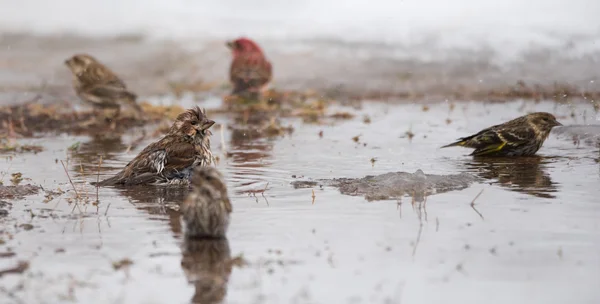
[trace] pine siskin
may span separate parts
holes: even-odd
[[[552,114],[544,112],[536,112],[512,120],[503,124],[493,126],[485,129],[473,135],[461,138],[456,142],[442,147],[460,146],[476,149],[469,155],[478,156],[530,156],[535,154],[544,143],[553,127],[558,126],[562,126]]]

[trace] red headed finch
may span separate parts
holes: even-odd
[[[225,182],[222,175],[215,167],[209,166],[195,168],[191,180],[191,184],[194,188],[182,204],[180,209],[185,225],[185,236],[192,237],[224,238],[229,224],[230,213],[232,212],[232,206],[229,199]]]
[[[441,147],[461,146],[475,149],[471,155],[476,156],[530,156],[535,154],[540,148],[548,136],[552,128],[556,126],[562,126],[551,113],[538,112],[522,116],[502,124],[493,126],[485,129],[473,135],[461,138],[457,142]]]
[[[77,54],[66,60],[65,63],[69,68],[73,75],[73,85],[78,96],[85,102],[91,105],[96,109],[104,109],[109,108],[117,110],[116,115],[118,115],[122,104],[130,106],[136,110],[136,112],[141,113],[142,109],[136,102],[137,96],[133,93],[127,90],[125,83],[112,71],[93,57],[87,54]]]
[[[210,165],[215,162],[210,149],[210,139],[211,133],[209,129],[215,122],[207,118],[205,113],[197,107],[187,110],[179,115],[167,134],[162,139],[149,145],[127,164],[125,168],[114,176],[98,183],[99,186],[152,184],[156,185],[187,184],[194,168],[200,166]]]
[[[232,94],[251,99],[257,99],[261,89],[272,79],[272,68],[271,63],[267,60],[260,47],[253,41],[244,37],[231,41],[227,42],[227,46],[232,50],[233,59],[230,68],[230,80],[234,87]]]

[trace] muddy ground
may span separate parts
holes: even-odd
[[[600,280],[600,204],[599,116],[592,101],[594,64],[583,66],[586,61],[542,61],[546,70],[541,73],[537,60],[518,69],[490,67],[489,63],[461,66],[457,61],[417,65],[408,76],[396,78],[415,63],[380,58],[355,60],[320,52],[304,52],[264,42],[277,67],[275,87],[280,92],[299,90],[303,96],[294,111],[284,107],[263,108],[255,115],[224,108],[228,54],[218,41],[198,47],[145,41],[133,36],[108,41],[69,37],[38,38],[16,34],[1,38],[12,47],[0,50],[0,96],[5,109],[31,109],[31,104],[57,105],[68,114],[54,117],[45,133],[41,126],[26,128],[36,121],[15,110],[1,112],[3,149],[0,170],[0,303],[219,303],[596,303],[600,298],[596,283]],[[147,145],[161,135],[172,116],[166,112],[194,105],[205,107],[214,121],[212,147],[228,185],[234,209],[227,242],[183,242],[178,203],[186,196],[186,190],[142,187],[128,189],[94,188],[89,183],[113,174]],[[118,132],[65,128],[60,121],[75,127],[88,110],[77,102],[69,85],[70,75],[60,63],[77,49],[100,54],[148,103],[145,109],[160,110],[150,121],[123,126]],[[463,136],[532,111],[551,111],[566,127],[555,129],[535,158],[475,160],[468,149],[439,147]],[[361,195],[347,195],[334,186],[293,187],[299,181],[344,178],[359,179],[394,172],[414,173],[418,170],[437,176],[468,174],[476,180],[464,186],[416,198],[409,193],[398,199],[369,201]],[[540,95],[496,94],[513,88],[520,78],[532,87],[535,83],[553,88],[555,80],[591,94],[554,98],[551,90]],[[440,71],[447,71],[448,82],[440,81]],[[461,83],[480,90],[464,91]],[[463,96],[455,92],[483,92]],[[188,89],[173,89],[184,82]],[[318,73],[310,66],[322,66]]]

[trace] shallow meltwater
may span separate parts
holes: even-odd
[[[189,303],[475,303],[596,303],[600,298],[597,286],[600,279],[600,152],[593,135],[600,120],[591,105],[517,101],[508,103],[463,102],[422,105],[364,102],[359,109],[347,108],[354,118],[321,124],[306,123],[296,118],[282,119],[282,124],[293,126],[293,133],[275,137],[262,137],[232,126],[235,118],[225,115],[213,116],[212,150],[227,181],[233,209],[227,241],[183,241],[178,205],[188,192],[181,188],[137,187],[125,189],[95,188],[88,183],[114,174],[155,138],[139,140],[141,130],[135,129],[121,137],[47,136],[21,140],[23,144],[43,145],[44,152],[4,155],[1,175],[4,185],[10,185],[12,173],[21,173],[21,184],[41,185],[42,192],[0,205],[8,213],[0,214],[0,303]],[[550,111],[566,126],[554,130],[536,157],[473,159],[468,148],[438,148],[487,127],[533,111]],[[297,181],[348,178],[358,179],[394,172],[417,173],[451,177],[467,174],[475,179],[464,187],[429,194],[418,200],[408,192],[401,199],[368,201],[362,196],[343,195],[338,188],[328,185],[297,188],[292,184]]]

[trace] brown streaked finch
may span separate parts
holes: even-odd
[[[162,139],[149,145],[142,151],[118,173],[112,177],[97,183],[98,186],[120,185],[125,186],[145,184],[158,185],[179,185],[188,184],[193,170],[197,166],[206,166],[214,164],[214,159],[210,147],[210,138],[212,134],[209,129],[215,122],[207,118],[205,112],[196,107],[179,114],[176,120],[167,133]]]
[[[112,71],[93,57],[87,54],[77,54],[64,61],[73,74],[73,86],[78,97],[83,101],[91,105],[96,109],[112,109],[116,110],[115,117],[119,115],[120,111],[121,105],[126,105],[131,107],[136,111],[138,115],[143,112],[140,106],[136,103],[137,95],[127,90],[125,83]]]

